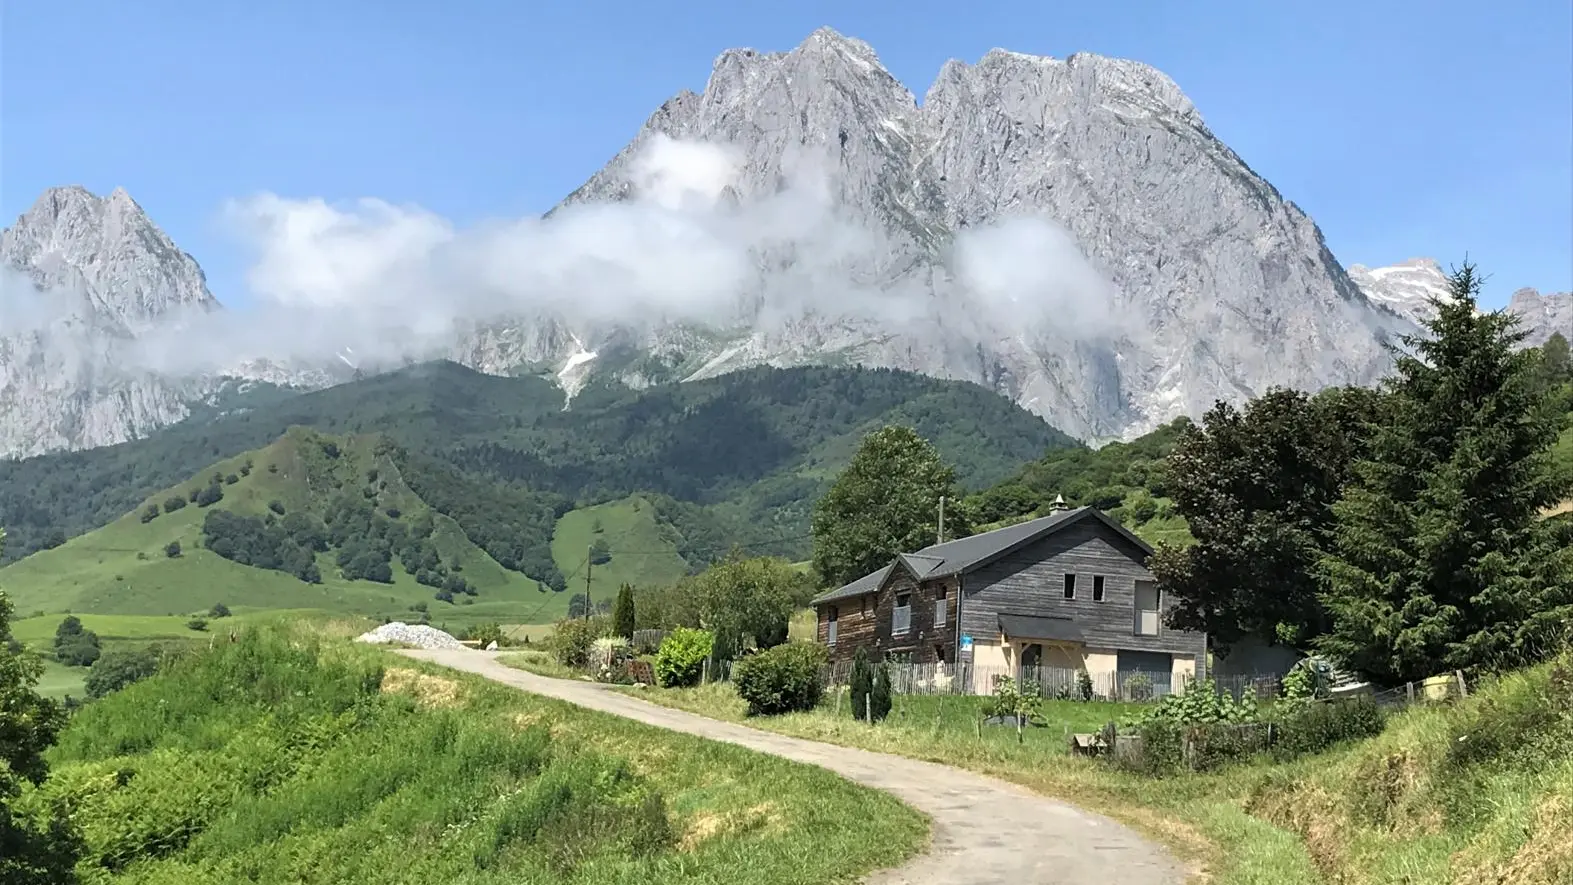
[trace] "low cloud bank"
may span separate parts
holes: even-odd
[[[566,206],[544,219],[493,220],[462,228],[420,207],[367,198],[344,204],[263,193],[225,205],[223,219],[250,254],[247,309],[192,315],[121,349],[140,365],[163,372],[223,370],[251,358],[310,364],[333,360],[348,348],[369,362],[428,357],[452,350],[455,327],[556,316],[578,330],[620,323],[681,322],[726,326],[805,314],[878,320],[895,328],[914,322],[966,324],[999,336],[1048,325],[1073,338],[1099,337],[1114,332],[1114,291],[1063,229],[1044,218],[1018,217],[964,230],[956,237],[936,274],[901,274],[910,259],[882,228],[837,211],[828,176],[807,164],[781,187],[766,192],[747,181],[741,156],[727,146],[653,137],[627,163],[628,199]],[[59,328],[62,298],[41,298],[8,278],[0,302],[0,329]]]

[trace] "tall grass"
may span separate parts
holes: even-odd
[[[84,708],[50,754],[55,776],[29,802],[68,800],[89,850],[80,866],[85,882],[202,885],[210,883],[636,883],[652,882],[809,883],[841,881],[908,856],[922,844],[926,829],[920,816],[894,801],[817,770],[654,729],[420,666],[385,653],[283,627],[259,629],[176,662],[172,669]]]
[[[1247,802],[1252,812],[1300,834],[1327,878],[1351,885],[1406,885],[1410,883],[1455,883],[1459,885],[1566,885],[1573,882],[1573,656],[1572,652],[1551,663],[1481,684],[1470,699],[1453,706],[1417,708],[1396,718],[1383,735],[1330,756],[1281,770],[1259,784]]]
[[[1086,732],[1130,712],[1116,706],[1057,701],[1043,704],[1048,727],[1028,731],[1019,742],[1013,729],[976,726],[977,698],[898,696],[891,717],[875,728],[855,721],[829,698],[815,711],[768,717],[746,717],[746,706],[725,683],[690,689],[643,689],[637,694],[654,702],[796,736],[941,762],[1004,778],[1122,819],[1163,840],[1203,868],[1212,885],[1573,885],[1573,652],[1549,664],[1481,684],[1465,702],[1416,707],[1392,717],[1383,735],[1279,765],[1266,757],[1221,771],[1156,779],[1128,774],[1068,753],[1063,732]]]

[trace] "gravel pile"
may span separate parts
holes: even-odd
[[[395,643],[403,644],[423,649],[461,649],[466,647],[451,635],[428,625],[411,625],[400,622],[392,622],[381,626],[358,637],[357,641],[376,644]]]

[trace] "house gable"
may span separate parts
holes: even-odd
[[[1161,628],[1157,635],[1138,635],[1135,629],[1135,594],[1137,581],[1150,582],[1154,577],[1145,565],[1146,554],[1121,533],[1098,519],[1084,519],[1012,549],[963,576],[962,632],[980,641],[1002,637],[1001,617],[1071,618],[1089,648],[1170,653],[1205,661],[1205,634]],[[1074,598],[1065,599],[1065,575],[1076,575]],[[1102,599],[1094,599],[1094,578],[1101,578]]]

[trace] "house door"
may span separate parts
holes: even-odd
[[[1020,661],[1020,671],[1018,675],[1019,681],[1037,680],[1039,668],[1041,667],[1043,650],[1041,644],[1034,643],[1023,645]]]

